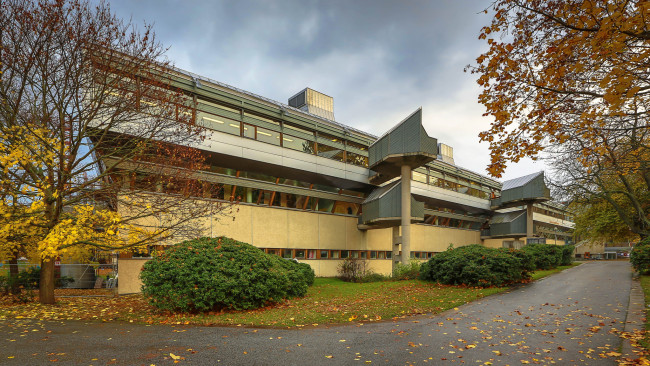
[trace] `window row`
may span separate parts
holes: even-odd
[[[429,215],[425,214],[425,219],[423,223],[427,225],[441,226],[453,228],[457,228],[473,230],[477,230],[481,229],[482,223],[478,222],[458,219],[433,215]]]
[[[334,250],[312,249],[294,249],[272,248],[263,249],[266,253],[280,256],[286,259],[312,260],[337,259],[345,259],[349,258],[360,259],[392,259],[392,251],[354,250]],[[411,252],[411,258],[420,259],[428,259],[433,257],[437,252],[427,252],[417,251],[415,252]]]
[[[543,208],[544,207],[533,206],[533,212],[535,212],[548,216],[554,217],[562,220],[566,220],[568,219],[566,214],[562,213],[556,211]]]
[[[155,176],[140,174],[129,177],[131,189],[136,189],[169,194],[181,194],[187,196],[193,196],[253,204],[297,209],[309,211],[348,215],[360,215],[361,204],[315,197],[307,195],[301,195],[276,191],[253,188],[236,185],[212,183],[177,179],[167,177],[159,178]],[[340,195],[345,190],[338,190]],[[277,178],[275,184],[281,179]],[[309,187],[313,188],[314,184]]]
[[[452,178],[460,182],[455,182],[450,179],[444,179],[431,175],[428,168],[426,168],[427,173],[423,172],[424,167],[421,171],[414,170],[412,173],[412,180],[445,189],[454,191],[483,199],[489,199],[490,195],[488,192],[474,187],[471,185],[480,186],[479,184],[464,178],[456,177]]]
[[[253,124],[239,121],[200,111],[198,113],[199,123],[203,126],[218,131],[255,140],[330,159],[362,167],[368,167],[367,146],[342,139],[322,133],[304,130],[286,125],[270,120],[258,117],[267,127],[258,126]]]

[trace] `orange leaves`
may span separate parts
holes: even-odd
[[[647,61],[650,57],[650,48],[646,47],[647,38],[640,30],[648,28],[647,18],[630,3],[599,1],[583,2],[579,5],[564,1],[554,2],[537,1],[521,3],[510,0],[500,0],[492,5],[494,16],[490,25],[483,27],[478,38],[486,40],[489,50],[476,58],[478,65],[468,68],[477,74],[477,83],[482,89],[478,101],[486,107],[485,116],[495,117],[491,127],[480,135],[481,140],[490,142],[492,161],[488,169],[492,175],[500,175],[508,162],[515,162],[524,157],[534,157],[551,144],[565,144],[577,136],[583,139],[582,146],[597,146],[600,142],[593,136],[581,137],[587,126],[594,126],[596,121],[621,120],[634,113],[634,105],[642,105],[650,101],[650,96],[640,92],[649,87]],[[558,122],[557,126],[548,129],[549,122]],[[508,42],[494,41],[501,38]]]

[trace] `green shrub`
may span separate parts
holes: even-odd
[[[204,238],[186,241],[175,245],[145,264],[140,275],[143,283],[142,292],[151,305],[163,310],[174,311],[206,311],[224,309],[253,309],[291,297],[304,296],[314,280],[314,273],[309,265],[296,262],[265,253],[254,246],[224,237],[218,238]]]
[[[564,266],[569,265],[571,265],[573,261],[575,249],[575,246],[571,245],[565,245],[560,247],[562,251],[562,257],[560,265]]]
[[[535,269],[547,270],[555,268],[563,263],[563,251],[562,246],[546,244],[526,244],[521,250],[530,254],[531,254],[534,259]]]
[[[532,264],[532,260],[528,254],[518,250],[501,248],[489,248],[476,244],[449,249],[436,255],[421,266],[420,279],[428,281],[438,282],[443,284],[477,286],[482,287],[501,286],[530,279]]]
[[[647,237],[636,244],[633,248],[630,255],[630,261],[634,269],[638,272],[643,275],[650,274],[650,237]]]
[[[416,259],[411,259],[407,265],[401,263],[397,263],[394,269],[392,276],[393,280],[405,280],[416,279],[419,277],[420,273],[421,262]]]

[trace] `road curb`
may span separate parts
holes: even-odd
[[[624,328],[624,332],[631,333],[635,331],[644,329],[645,321],[645,304],[643,291],[641,287],[639,278],[637,274],[633,274],[632,280],[627,314]],[[624,337],[622,345],[622,357],[625,358],[634,359],[638,358],[636,351],[642,351],[642,348],[634,347],[630,339]]]

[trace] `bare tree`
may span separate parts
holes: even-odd
[[[203,130],[195,124],[195,110],[192,98],[173,86],[174,71],[164,57],[165,49],[157,41],[150,25],[144,25],[142,29],[116,18],[104,1],[94,7],[82,0],[58,0],[54,1],[6,0],[0,6],[2,81],[0,85],[0,148],[7,158],[0,160],[0,182],[5,213],[19,205],[21,214],[35,218],[28,230],[38,239],[29,244],[41,260],[40,302],[54,303],[54,260],[59,256],[70,256],[79,251],[129,249],[173,238],[197,237],[204,230],[200,222],[207,216],[223,212],[224,206],[214,201],[198,199],[210,193],[211,186],[196,179],[194,173],[203,167],[202,153],[193,147],[203,139]],[[5,215],[4,221],[18,220],[17,216]]]

